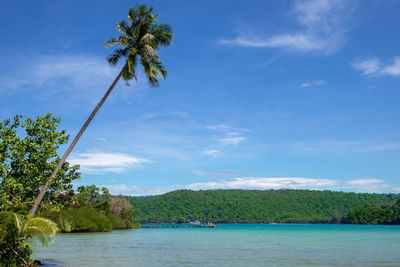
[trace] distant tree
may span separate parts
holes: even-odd
[[[34,118],[27,118],[24,122],[21,116],[16,116],[12,119],[7,119],[0,123],[0,209],[3,211],[12,211],[23,214],[27,213],[41,189],[48,180],[59,159],[58,152],[59,146],[68,142],[68,135],[65,134],[65,130],[59,130],[60,119],[49,113],[45,115]],[[45,201],[44,206],[48,208],[59,208],[63,206],[63,202],[67,192],[72,190],[72,180],[79,179],[78,166],[70,167],[69,162],[64,162],[61,169],[51,181],[49,185],[49,189],[44,197]]]
[[[111,209],[112,213],[123,220],[128,223],[131,223],[133,219],[135,212],[132,205],[130,203],[126,198],[120,197],[114,197],[111,201]]]
[[[118,45],[122,48],[115,49],[113,54],[108,57],[108,60],[111,65],[116,65],[120,58],[127,58],[120,72],[103,97],[93,111],[66,151],[64,155],[55,168],[53,172],[43,187],[29,213],[33,217],[46,192],[51,185],[53,179],[57,176],[58,172],[62,167],[68,156],[82,135],[121,77],[127,82],[137,77],[137,63],[139,59],[144,69],[145,74],[151,87],[157,87],[159,78],[163,79],[168,75],[164,65],[160,60],[157,52],[161,46],[170,46],[172,38],[172,30],[170,25],[165,23],[157,24],[156,21],[159,14],[153,14],[153,7],[148,8],[144,5],[137,5],[133,8],[130,8],[128,14],[128,22],[122,21],[117,24],[117,28],[121,35],[117,38],[112,38],[106,42],[106,46],[111,46]]]
[[[82,186],[78,188],[78,194],[76,194],[77,201],[78,201],[80,206],[88,206],[102,210],[109,213],[110,209],[111,195],[108,189],[104,187],[101,188],[101,192],[100,193],[100,188],[94,185],[90,185],[92,186]]]

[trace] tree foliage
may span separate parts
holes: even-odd
[[[342,223],[351,224],[375,224],[400,225],[400,207],[399,200],[396,204],[374,205],[370,204],[357,207],[353,208],[347,213],[343,216]]]
[[[126,198],[122,197],[114,197],[111,201],[111,210],[114,215],[118,217],[127,222],[132,222],[135,212],[132,205],[130,203]]]
[[[342,215],[354,207],[370,204],[394,203],[399,197],[394,194],[376,194],[350,193],[326,191],[294,190],[206,190],[202,191],[180,190],[161,195],[141,197],[129,197],[130,201],[137,210],[135,221],[142,223],[171,223],[195,221],[221,223],[331,223],[340,222]]]
[[[82,186],[78,188],[77,193],[72,195],[70,205],[58,211],[50,211],[41,213],[40,215],[51,219],[57,223],[63,232],[106,232],[115,229],[128,228],[133,227],[132,222],[135,212],[132,205],[124,198],[118,197],[112,197],[107,188],[100,188],[94,185],[89,186]]]
[[[150,87],[158,87],[158,79],[163,79],[167,76],[167,72],[158,55],[159,46],[170,46],[172,38],[172,29],[170,25],[165,23],[158,24],[156,21],[159,14],[153,14],[153,8],[138,4],[134,7],[129,9],[128,16],[128,21],[122,21],[115,26],[121,34],[118,38],[110,38],[105,44],[107,47],[117,45],[121,47],[114,50],[113,54],[108,57],[108,62],[112,65],[116,65],[120,58],[125,57],[127,60],[123,69],[122,76],[127,83],[134,78],[136,79],[137,71],[137,63],[139,60],[143,67]]]
[[[48,114],[34,118],[36,119],[28,118],[22,121],[22,116],[16,116],[12,119],[8,119],[0,123],[0,206],[1,210],[11,211],[19,213],[25,214],[32,205],[40,190],[51,174],[55,167],[59,159],[57,150],[62,145],[68,142],[68,135],[66,135],[65,130],[59,130],[60,119],[49,113]],[[78,166],[70,167],[69,163],[65,162],[55,178],[51,182],[50,190],[46,193],[44,202],[41,207],[54,208],[58,208],[62,207],[62,194],[72,190],[72,180],[79,179]]]

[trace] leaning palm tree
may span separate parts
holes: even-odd
[[[39,217],[32,218],[29,216],[25,217],[9,211],[0,212],[0,264],[11,265],[18,265],[30,266],[30,261],[29,257],[32,252],[32,248],[27,241],[30,238],[36,238],[44,247],[50,244],[58,231],[58,229],[55,223],[48,219]]]
[[[167,46],[171,45],[172,35],[172,30],[170,24],[160,23],[162,24],[155,23],[159,14],[153,14],[153,7],[148,8],[144,5],[137,5],[133,8],[130,8],[128,14],[128,22],[122,21],[116,25],[118,30],[122,34],[117,38],[112,38],[104,43],[107,47],[116,45],[120,45],[108,58],[108,62],[112,65],[116,65],[121,58],[126,58],[123,67],[103,97],[93,111],[66,151],[53,172],[43,187],[29,213],[32,217],[34,215],[53,179],[84,132],[121,77],[128,83],[132,79],[137,80],[137,64],[139,60],[142,65],[150,87],[158,87],[159,83],[159,79],[163,79],[168,75],[164,65],[160,60],[157,52],[161,46]]]

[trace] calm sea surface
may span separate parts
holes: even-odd
[[[140,229],[115,231],[108,233],[76,234],[59,234],[52,246],[45,248],[35,244],[34,258],[41,260],[48,266],[400,266],[400,226],[367,226],[345,225],[256,225],[218,225],[218,228],[160,229]]]

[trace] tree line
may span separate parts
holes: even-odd
[[[351,224],[372,224],[395,225],[400,225],[400,199],[395,203],[385,204],[381,205],[375,204],[369,204],[362,206],[356,207],[352,209],[344,215],[341,221],[342,223]]]
[[[204,190],[197,191],[184,190],[179,190],[156,196],[128,197],[132,205],[136,208],[137,214],[134,220],[140,223],[183,223],[194,221],[221,223],[345,223],[344,218],[351,218],[346,214],[354,208],[366,205],[387,205],[395,203],[399,198],[397,194],[385,194],[351,193],[327,191],[307,190]],[[345,222],[351,223],[349,219]]]

